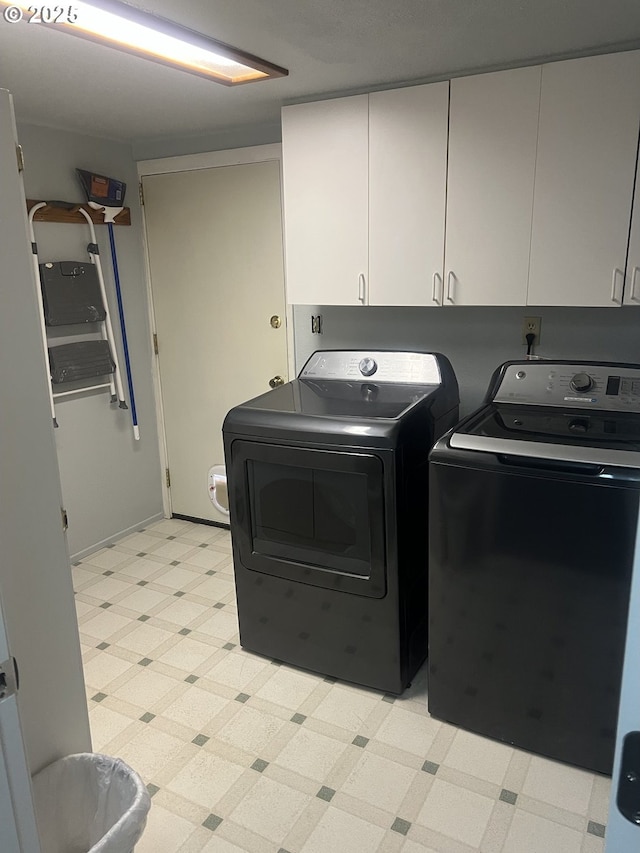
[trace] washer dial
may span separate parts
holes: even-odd
[[[594,387],[594,382],[591,376],[583,372],[582,373],[578,373],[573,376],[569,383],[572,390],[579,393],[586,393]]]

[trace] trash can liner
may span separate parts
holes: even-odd
[[[95,753],[82,753],[68,756],[54,762],[33,777],[33,790],[43,853],[130,853],[143,833],[150,805],[150,797],[140,777],[121,759]]]

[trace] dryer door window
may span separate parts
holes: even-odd
[[[370,573],[371,546],[368,525],[367,477],[365,473],[307,468],[251,460],[247,462],[252,529],[253,549],[258,552],[365,577]]]
[[[294,448],[238,441],[233,444],[232,500],[235,504],[235,533],[239,541],[243,565],[252,569],[307,583],[378,597],[385,594],[384,567],[383,461],[377,455]]]

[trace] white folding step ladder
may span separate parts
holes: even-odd
[[[58,427],[55,410],[55,399],[105,388],[110,388],[112,402],[118,401],[120,408],[127,409],[120,372],[117,349],[110,317],[108,302],[98,246],[93,222],[91,217],[83,207],[59,202],[40,202],[30,208],[28,215],[33,262],[39,293],[38,303],[40,319],[42,342],[49,375],[49,389],[50,409],[54,427]],[[99,321],[101,338],[108,342],[111,357],[114,367],[108,381],[92,385],[84,385],[73,390],[54,392],[52,385],[52,368],[49,352],[49,345],[41,285],[40,264],[34,230],[34,216],[40,209],[52,206],[64,207],[81,213],[86,220],[89,227],[91,241],[86,248],[91,262],[95,266],[103,305],[106,313],[104,320]]]

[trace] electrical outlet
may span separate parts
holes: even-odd
[[[523,317],[522,336],[522,341],[523,345],[527,345],[526,335],[533,333],[535,336],[533,344],[540,345],[541,325],[541,317]]]

